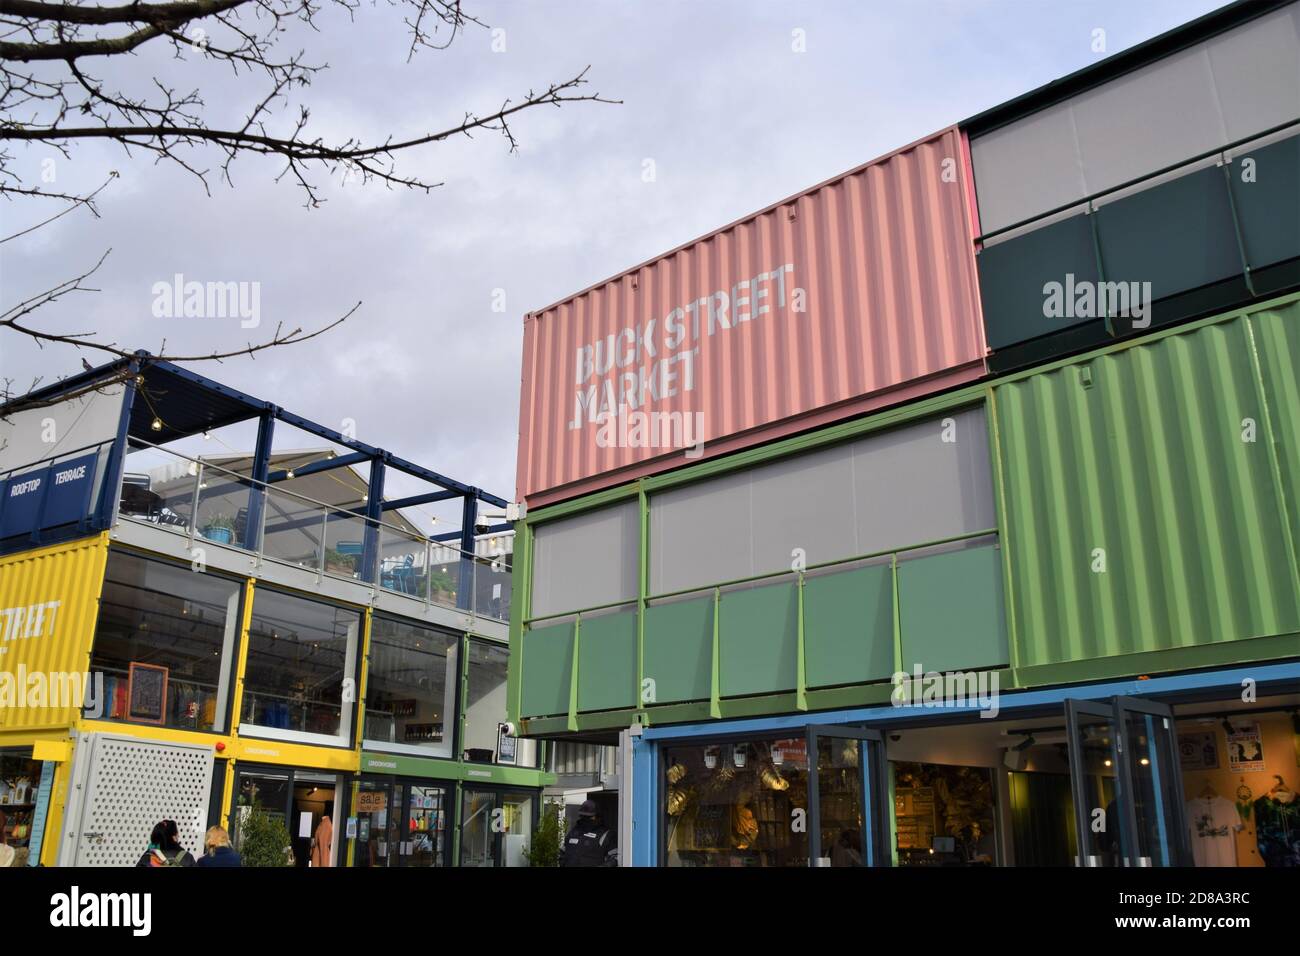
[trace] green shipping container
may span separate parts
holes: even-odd
[[[1295,544],[1300,493],[1300,422],[1296,378],[1300,365],[1300,304],[1293,300],[1278,307],[1189,329],[1151,342],[1089,357],[994,387],[994,402],[1004,506],[1003,537],[1008,557],[1013,666],[1023,668],[1300,632],[1300,581]]]

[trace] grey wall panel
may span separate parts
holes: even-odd
[[[996,525],[984,409],[976,407],[909,426],[877,433],[852,442],[652,495],[650,503],[650,594],[660,594],[792,568],[792,549],[803,549],[807,564],[842,559],[990,528]],[[951,429],[945,429],[944,418],[953,418]]]
[[[881,434],[854,445],[854,476],[859,554],[923,543],[963,533],[992,528],[996,525],[985,416],[982,406]],[[953,427],[945,429],[944,420],[951,418]]]
[[[1129,77],[1124,77],[1074,98],[1069,104],[1076,125],[1081,162],[1087,194],[1115,186],[1181,160],[1215,148],[1228,141],[1217,99],[1209,57],[1203,45],[1156,62]]]
[[[1239,140],[1290,118],[1300,117],[1300,11],[1300,5],[1293,6],[1248,24],[1224,36],[1209,47],[1209,55],[1230,141]]]
[[[748,576],[753,572],[749,472],[739,472],[652,496],[650,504],[650,594],[662,594],[693,586]]]
[[[854,521],[852,445],[835,447],[770,464],[753,472],[751,486],[754,574],[791,569],[796,548],[803,552],[806,565],[857,554]]]
[[[639,511],[637,501],[631,501],[540,525],[536,529],[533,549],[532,616],[536,617],[636,598],[638,593]]]
[[[1096,88],[972,140],[971,148],[982,233],[987,233],[1251,135],[1300,118],[1300,6],[1292,5],[1119,77]]]
[[[1070,110],[1048,109],[973,140],[971,152],[982,232],[986,233],[1070,202],[1087,193]]]

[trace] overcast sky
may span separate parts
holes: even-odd
[[[465,110],[489,112],[503,99],[571,76],[590,63],[591,90],[625,101],[621,106],[579,104],[527,113],[516,120],[517,154],[491,133],[399,156],[400,168],[445,183],[428,194],[332,181],[318,173],[324,205],[312,210],[273,160],[246,159],[235,165],[235,190],[213,178],[210,197],[190,174],[106,147],[78,147],[71,161],[57,160],[58,184],[70,188],[99,183],[111,168],[122,174],[100,201],[101,220],[80,212],[0,249],[4,306],[89,267],[107,248],[113,251],[96,280],[100,292],[59,303],[38,314],[44,328],[98,333],[133,348],[203,351],[267,336],[276,325],[318,327],[362,300],[362,310],[327,337],[262,356],[193,368],[332,427],[354,418],[358,438],[509,498],[514,492],[523,314],[919,137],[1095,61],[1093,30],[1104,29],[1107,52],[1116,52],[1222,5],[1212,0],[908,0],[695,2],[467,0],[465,8],[504,34],[473,28],[444,52],[423,51],[407,64],[408,41],[398,12],[365,0],[352,23],[336,10],[322,15],[319,35],[290,34],[285,43],[332,67],[293,100],[311,105],[312,127],[327,138],[349,134],[371,141],[453,125]],[[152,286],[179,273],[187,280],[260,282],[261,328],[243,330],[236,319],[154,318]],[[132,87],[162,70],[191,69],[213,114],[210,124],[244,111],[261,86],[146,54],[98,71]],[[57,377],[80,370],[80,355],[67,347],[36,348],[0,331],[0,364],[6,378]],[[10,205],[0,210],[6,235],[51,213]],[[52,150],[16,151],[21,171],[35,179]],[[220,157],[197,154],[195,166],[216,167]],[[493,311],[495,290],[504,290],[505,312]],[[795,30],[802,30],[806,52],[793,50]],[[654,161],[655,181],[643,180],[646,159]]]

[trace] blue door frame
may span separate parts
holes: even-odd
[[[936,707],[894,706],[887,704],[873,707],[791,715],[646,728],[639,737],[633,737],[633,767],[632,794],[633,826],[631,866],[658,866],[660,820],[660,752],[663,744],[704,738],[786,732],[802,736],[810,724],[828,725],[844,723],[880,725],[936,716]],[[1009,692],[999,698],[1000,712],[1009,713],[1061,704],[1067,699],[1094,700],[1121,697],[1157,698],[1174,694],[1220,689],[1239,692],[1245,680],[1261,684],[1300,680],[1300,660],[1282,663],[1103,683]],[[980,713],[978,702],[969,705],[946,707],[939,711],[960,718]]]

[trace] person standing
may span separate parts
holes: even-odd
[[[136,867],[195,866],[194,857],[180,845],[178,824],[171,820],[164,820],[156,824],[152,831],[148,848],[136,864]]]
[[[601,867],[607,865],[607,857],[616,849],[612,832],[602,821],[595,803],[588,799],[580,807],[577,822],[567,836],[560,863],[561,867]]]
[[[205,838],[205,854],[194,864],[199,867],[216,868],[223,868],[242,867],[242,861],[240,855],[233,849],[228,832],[220,826],[212,826],[207,832]]]

